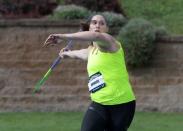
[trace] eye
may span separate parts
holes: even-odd
[[[100,25],[104,25],[106,24],[102,21],[100,21]]]
[[[97,24],[97,21],[93,20],[92,19],[91,24],[95,24],[93,25]]]

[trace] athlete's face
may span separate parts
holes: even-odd
[[[97,32],[104,33],[108,32],[108,28],[105,20],[103,16],[99,15],[96,15],[92,17],[90,24],[89,30],[92,31]]]

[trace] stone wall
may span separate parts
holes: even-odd
[[[58,111],[85,110],[90,101],[87,85],[87,81],[86,62],[80,60],[66,59],[62,60],[60,65],[55,68],[51,75],[42,88],[41,92],[37,94],[32,94],[32,91],[37,81],[41,79],[48,69],[53,61],[58,55],[60,49],[66,45],[66,42],[55,47],[46,48],[42,48],[42,44],[49,34],[54,33],[62,33],[75,32],[79,29],[78,25],[79,21],[57,21],[35,20],[0,20],[0,96],[0,111]],[[129,75],[137,100],[137,110],[158,111],[183,111],[183,65],[182,56],[183,45],[183,41],[176,41],[171,39],[167,40],[162,40],[157,42],[156,51],[152,60],[152,64],[150,66],[143,68],[129,69]],[[74,49],[85,48],[89,44],[78,41],[74,41]]]
[[[154,57],[152,60],[151,65],[145,68],[141,68],[130,70],[130,76],[135,92],[137,99],[137,104],[138,110],[157,111],[164,111],[162,112],[173,111],[182,112],[183,110],[183,60],[182,62],[183,54],[182,55],[183,47],[183,37],[179,36],[173,36],[171,37],[166,37],[162,39],[157,42],[156,49],[155,54],[154,52]]]

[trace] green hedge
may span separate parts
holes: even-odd
[[[69,20],[76,19],[85,19],[91,14],[90,11],[89,11],[85,8],[80,6],[72,5],[62,5],[64,6],[59,6],[54,10],[53,15],[49,16],[51,20],[52,19],[65,19]]]
[[[118,26],[122,26],[127,23],[127,20],[123,15],[111,12],[92,12],[83,7],[74,5],[63,5],[61,6],[62,5],[58,6],[54,11],[52,16],[51,14],[49,17],[51,19],[65,19],[69,20],[78,19],[86,19],[96,14],[100,14],[104,16],[106,19],[109,26],[110,27]]]
[[[150,59],[152,58],[154,49],[155,49],[155,44],[156,34],[155,27],[149,22],[143,19],[132,19],[123,27],[122,27],[118,35],[118,38],[124,48],[126,54],[126,58],[127,64],[133,67],[142,66],[144,66],[150,63]]]
[[[99,14],[103,15],[105,17],[109,27],[121,26],[121,27],[125,25],[127,23],[127,19],[121,14],[116,13],[112,12],[104,11],[106,12],[93,12],[92,15]]]

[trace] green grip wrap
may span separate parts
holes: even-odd
[[[41,80],[36,84],[33,92],[35,93],[35,92],[40,90],[41,87],[48,78],[50,75],[52,71],[52,69],[50,68]]]

